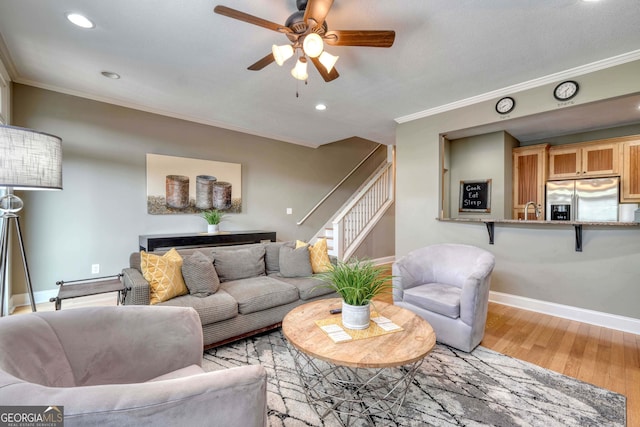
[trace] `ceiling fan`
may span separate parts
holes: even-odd
[[[278,46],[272,45],[272,52],[248,67],[249,70],[258,71],[275,61],[278,65],[282,65],[287,59],[298,53],[298,60],[294,68],[291,72],[296,79],[307,80],[307,56],[327,83],[340,76],[334,66],[338,57],[330,54],[324,50],[324,44],[335,46],[392,47],[395,37],[395,31],[367,30],[329,30],[325,19],[335,0],[296,0],[298,11],[293,13],[282,25],[224,6],[219,5],[214,8],[215,13],[262,27],[284,34],[288,37],[290,44]]]

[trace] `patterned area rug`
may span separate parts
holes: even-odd
[[[481,347],[468,354],[437,343],[419,370],[397,416],[374,417],[375,425],[380,426],[578,426],[626,426],[626,397]],[[330,416],[322,420],[308,404],[296,373],[286,340],[279,330],[207,351],[204,355],[203,368],[208,371],[249,364],[262,364],[268,372],[268,405],[269,423],[270,427],[325,426],[339,426],[338,421]],[[355,422],[355,426],[367,426],[366,422]]]

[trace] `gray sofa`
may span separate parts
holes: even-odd
[[[63,410],[65,426],[240,426],[263,427],[267,426],[267,378],[265,369],[257,364],[205,373],[202,367],[202,337],[199,318],[193,309],[170,307],[110,306],[71,309],[61,311],[21,314],[0,319],[0,399],[1,405],[12,406],[36,405],[56,416]]]
[[[293,308],[310,301],[338,296],[333,291],[323,286],[323,282],[313,277],[307,252],[295,248],[294,242],[271,242],[259,244],[250,244],[233,246],[177,249],[185,262],[198,251],[211,259],[220,282],[219,289],[210,295],[191,293],[173,298],[157,305],[193,307],[199,315],[202,326],[205,348],[209,348],[271,329],[279,327],[286,314]],[[139,252],[130,254],[130,267],[123,269],[123,281],[128,290],[124,305],[135,304],[149,305],[150,300],[150,286],[141,273],[141,256]],[[205,282],[209,277],[202,277]],[[153,254],[164,254],[160,251]]]

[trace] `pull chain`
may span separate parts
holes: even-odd
[[[297,80],[296,83],[296,98],[299,98],[299,80]],[[308,80],[305,80],[305,85],[308,85]]]

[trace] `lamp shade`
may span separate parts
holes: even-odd
[[[272,45],[272,53],[274,57],[276,63],[280,66],[282,66],[284,62],[288,59],[293,56],[293,47],[290,45],[280,45],[282,46]]]
[[[304,37],[303,45],[303,49],[306,55],[312,58],[318,57],[322,52],[324,48],[323,43],[321,36],[316,33],[311,33]]]
[[[62,140],[58,137],[35,131],[16,127],[0,125],[0,187],[7,187],[20,190],[29,189],[62,189]]]
[[[332,55],[325,51],[324,50],[318,59],[321,64],[326,68],[327,72],[331,72],[331,71],[335,65],[340,56],[336,56]]]
[[[300,57],[302,58],[299,58],[295,66],[291,71],[292,76],[297,79],[300,80],[307,80],[308,76],[307,69],[307,61],[305,57]]]

